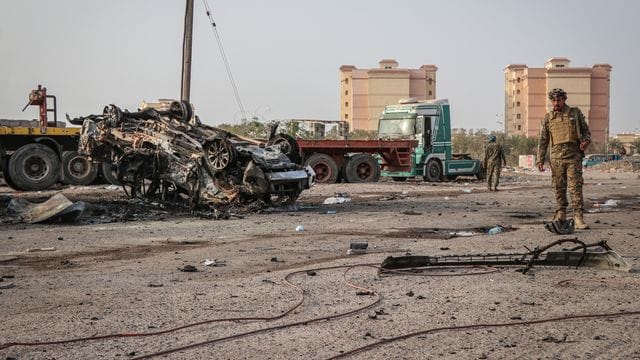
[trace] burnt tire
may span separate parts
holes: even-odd
[[[85,156],[81,155],[74,151],[67,151],[63,153],[62,160],[62,169],[61,182],[65,184],[76,185],[89,185],[98,177],[98,166],[92,162]]]
[[[297,164],[302,164],[302,156],[297,141],[291,136],[287,134],[281,133],[268,140],[267,146],[275,145],[279,147],[281,151],[289,158],[289,160]]]
[[[100,167],[100,174],[104,181],[110,184],[115,185],[121,185],[120,181],[118,179],[118,174],[116,170],[111,163],[107,162],[102,162],[99,167]]]
[[[354,183],[377,182],[380,177],[380,167],[376,159],[369,154],[356,154],[349,158],[345,165],[345,170],[344,172],[345,180],[350,183]]]
[[[442,180],[442,169],[440,163],[436,160],[432,159],[427,162],[426,166],[425,164],[424,180],[430,182],[438,182]]]
[[[60,162],[56,153],[50,148],[45,145],[36,143],[32,143],[23,146],[13,153],[9,161],[8,168],[9,175],[18,190],[33,191],[44,190],[55,184],[60,179]]]
[[[315,171],[316,175],[316,183],[334,183],[337,181],[339,173],[339,169],[335,161],[329,156],[324,154],[317,153],[310,156],[305,162],[305,164],[311,167]]]

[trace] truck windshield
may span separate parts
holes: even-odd
[[[379,126],[379,132],[378,134],[379,138],[389,138],[393,139],[398,138],[409,138],[415,135],[415,118],[408,117],[396,118],[385,118],[380,119]]]

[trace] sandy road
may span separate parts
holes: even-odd
[[[329,358],[375,342],[430,329],[483,324],[508,324],[514,325],[424,333],[370,348],[349,358],[375,359],[406,358],[640,358],[640,315],[560,321],[529,325],[517,323],[558,317],[639,311],[640,279],[638,274],[580,268],[536,268],[525,276],[509,267],[482,274],[476,269],[457,269],[414,276],[381,275],[371,266],[347,267],[358,264],[378,264],[388,255],[418,254],[433,255],[520,252],[561,238],[542,228],[541,221],[551,216],[554,201],[547,176],[506,172],[499,193],[489,193],[481,182],[342,184],[317,186],[301,195],[298,211],[271,211],[228,220],[208,220],[162,210],[142,214],[137,206],[122,218],[129,204],[119,191],[97,186],[58,189],[70,198],[89,201],[96,221],[70,225],[56,224],[24,225],[4,216],[0,233],[0,285],[14,284],[0,291],[0,302],[4,323],[0,330],[0,343],[48,341],[120,333],[152,333],[207,320],[216,321],[163,334],[41,346],[15,346],[0,350],[0,357],[21,359],[132,358],[206,342],[166,356],[173,359],[215,358],[232,359]],[[589,209],[586,219],[593,229],[572,235],[585,242],[605,240],[635,268],[640,268],[640,182],[636,173],[603,174],[586,172],[585,198]],[[291,312],[275,320],[217,321],[230,318],[275,318],[292,308],[303,298],[299,290],[284,281],[289,273],[288,281],[304,290],[304,302]],[[369,242],[370,254],[357,256],[345,254],[351,242]],[[352,202],[338,205],[321,205],[322,201],[336,193],[347,193]],[[53,191],[36,194],[17,193],[0,186],[0,196],[48,197]],[[511,231],[489,236],[482,231],[498,224],[515,228]],[[363,295],[349,284],[372,290],[381,296]],[[356,313],[322,321],[312,320],[351,311]],[[204,267],[202,261],[216,258],[221,266]],[[53,252],[26,252],[27,248],[52,248]],[[594,206],[615,199],[616,207]],[[186,265],[196,266],[197,272],[179,271]],[[254,334],[225,340],[217,340],[250,332]],[[371,308],[355,311],[373,303]]]

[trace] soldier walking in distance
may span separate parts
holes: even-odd
[[[502,146],[496,142],[496,135],[487,135],[487,144],[485,150],[485,154],[483,163],[485,167],[485,175],[487,179],[487,183],[489,191],[498,191],[499,180],[502,166],[506,161]]]
[[[540,172],[544,171],[545,156],[550,143],[550,163],[552,174],[552,186],[554,187],[557,205],[554,221],[566,219],[567,197],[567,187],[571,196],[575,225],[576,229],[588,229],[588,225],[584,221],[582,160],[585,150],[591,142],[591,135],[584,116],[578,107],[571,107],[566,104],[567,94],[563,89],[555,88],[547,94],[553,106],[553,110],[547,113],[542,121],[539,140],[537,156],[538,160],[536,164]]]

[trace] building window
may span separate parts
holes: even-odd
[[[521,125],[517,125],[517,130],[520,131],[521,129]]]
[[[520,106],[520,102],[518,100],[516,103],[517,108],[518,107]]]
[[[345,78],[344,81],[345,84],[348,84],[349,83],[349,79],[347,78]]]
[[[429,78],[428,80],[428,84],[431,85],[433,84],[433,79]]]
[[[349,103],[347,102],[345,102],[345,107],[348,107],[349,105]]]
[[[519,76],[517,79],[517,83],[520,83],[521,79]]]
[[[431,95],[432,97],[432,92],[430,89],[428,93],[430,97]]]
[[[515,93],[520,94],[520,90],[519,89],[515,91],[517,92]]]
[[[349,117],[349,115],[345,113],[344,115],[344,119],[347,120]]]
[[[345,90],[345,96],[349,94],[348,90]]]
[[[519,114],[516,114],[516,119],[521,119],[521,114],[517,113]]]
[[[554,67],[560,68],[564,67],[564,64],[556,64],[556,66]]]

